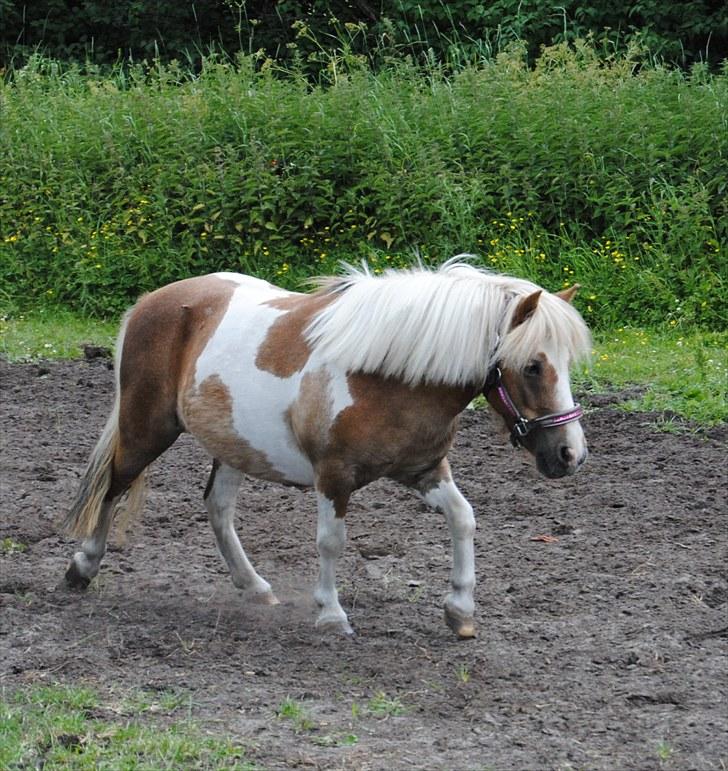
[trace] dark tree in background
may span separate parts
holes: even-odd
[[[264,2],[257,0],[13,0],[0,0],[0,64],[20,66],[35,51],[49,57],[106,64],[126,60],[176,59],[196,67],[202,56],[214,50],[228,54],[260,52],[285,64],[297,57],[300,64],[315,72],[317,51],[343,45],[351,52],[368,56],[375,66],[386,56],[407,55],[453,61],[454,56],[493,54],[514,39],[523,40],[534,57],[542,46],[592,35],[607,52],[623,48],[636,37],[655,56],[683,67],[700,60],[716,65],[728,57],[728,4],[723,0],[640,0],[599,0],[588,4],[567,0],[557,4],[540,0],[498,0],[482,3],[471,0],[399,0],[391,3],[372,0],[328,0]]]

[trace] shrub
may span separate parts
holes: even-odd
[[[302,276],[331,271],[339,259],[369,258],[376,269],[420,258],[432,263],[461,252],[475,252],[485,265],[524,275],[553,288],[574,280],[583,284],[582,309],[595,324],[654,323],[674,318],[715,327],[725,323],[726,157],[728,153],[728,73],[710,74],[700,66],[687,73],[660,67],[637,67],[629,56],[602,61],[590,45],[548,47],[531,70],[522,49],[511,49],[494,60],[447,74],[435,65],[425,71],[410,62],[394,62],[377,74],[356,59],[333,58],[329,85],[313,86],[295,69],[280,78],[270,61],[207,59],[197,76],[175,65],[133,66],[102,75],[92,68],[66,67],[38,57],[0,86],[0,301],[11,308],[51,302],[96,315],[117,313],[140,293],[177,278],[219,269],[245,270],[293,287]]]

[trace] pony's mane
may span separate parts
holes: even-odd
[[[461,386],[484,382],[491,367],[497,362],[517,369],[526,365],[546,339],[565,347],[572,361],[587,354],[591,345],[590,335],[582,318],[572,306],[554,295],[543,291],[533,315],[511,331],[511,320],[520,298],[539,290],[539,286],[527,281],[486,271],[453,258],[435,271],[420,267],[403,270],[388,270],[374,276],[365,264],[361,269],[346,265],[344,275],[324,278],[318,281],[320,294],[334,295],[336,299],[316,315],[306,330],[306,337],[313,350],[347,370],[398,378],[409,384],[425,382]]]

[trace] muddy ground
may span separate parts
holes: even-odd
[[[393,483],[378,483],[355,495],[348,515],[349,541],[339,574],[342,600],[359,635],[353,640],[324,637],[313,628],[315,613],[310,594],[316,571],[313,494],[250,479],[240,493],[238,523],[243,545],[283,603],[274,609],[247,605],[230,582],[209,530],[201,499],[211,461],[185,436],[152,468],[150,493],[142,520],[123,547],[111,546],[99,577],[85,594],[73,594],[58,584],[75,543],[58,534],[54,521],[67,507],[112,399],[112,374],[105,360],[83,362],[15,365],[0,362],[2,428],[0,538],[29,545],[25,552],[0,555],[0,686],[7,692],[36,681],[86,684],[104,694],[139,688],[188,695],[193,721],[248,746],[248,757],[264,768],[379,769],[725,769],[728,765],[728,541],[725,499],[726,430],[678,435],[657,432],[652,415],[620,413],[608,398],[593,399],[585,424],[592,452],[587,466],[575,478],[552,482],[538,476],[523,452],[514,451],[482,412],[466,412],[451,458],[457,481],[480,517],[476,541],[478,638],[459,643],[443,623],[441,608],[450,562],[449,540],[443,518]],[[275,717],[287,696],[303,704],[309,721],[302,723]]]

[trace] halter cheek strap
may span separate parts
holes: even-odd
[[[483,392],[487,396],[494,389],[507,415],[503,415],[514,420],[510,435],[510,440],[514,447],[523,446],[523,440],[534,428],[545,428],[558,427],[579,420],[583,415],[583,409],[577,404],[568,410],[549,414],[531,419],[525,418],[520,412],[510,396],[502,380],[502,374],[500,369],[497,365],[492,368],[487,377]]]

